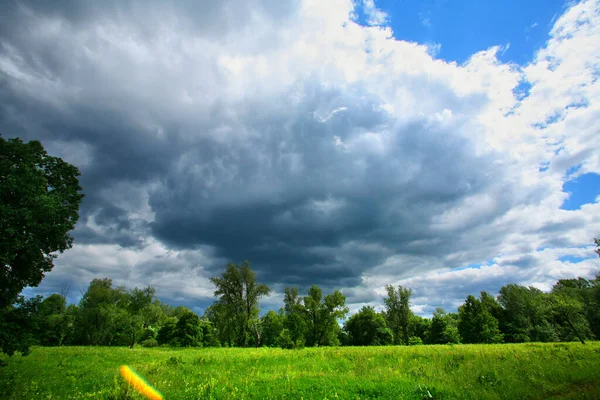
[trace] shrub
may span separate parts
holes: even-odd
[[[413,336],[409,338],[409,345],[423,345],[423,342],[421,338],[416,336]]]
[[[154,347],[158,347],[158,343],[155,339],[151,338],[149,339],[147,339],[141,342],[141,346],[149,348]]]

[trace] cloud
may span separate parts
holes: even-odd
[[[566,10],[551,30],[549,40],[530,63],[522,66],[500,62],[501,45],[479,52],[462,65],[433,58],[432,46],[396,40],[373,0],[362,3],[372,26],[361,26],[351,20],[355,5],[351,0],[230,2],[183,2],[171,5],[133,1],[45,4],[11,1],[0,20],[0,128],[4,135],[41,140],[48,150],[79,166],[86,197],[75,234],[76,247],[61,256],[39,290],[49,290],[66,280],[83,286],[93,277],[109,276],[128,286],[154,284],[163,299],[203,307],[212,298],[208,277],[218,273],[227,261],[250,260],[260,279],[276,289],[268,303],[274,305],[286,284],[305,288],[314,282],[329,290],[342,287],[352,305],[380,302],[384,284],[399,283],[415,286],[415,306],[425,314],[438,304],[451,309],[466,295],[484,289],[493,292],[508,281],[546,285],[557,277],[592,274],[593,259],[573,265],[557,260],[574,246],[587,245],[600,230],[598,202],[573,211],[559,209],[568,194],[561,192],[568,168],[581,164],[581,172],[600,172],[600,158],[590,149],[598,127],[599,2],[584,1]],[[541,263],[539,248],[568,249],[549,263]],[[532,86],[528,96],[515,96],[514,88],[525,82]],[[478,269],[450,270],[502,257]]]
[[[376,7],[374,0],[362,0],[363,10],[366,15],[368,24],[372,26],[380,26],[385,25],[388,20],[388,16],[387,13]]]

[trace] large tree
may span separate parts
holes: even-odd
[[[218,318],[225,323],[226,327],[233,335],[233,340],[235,345],[244,347],[248,345],[249,336],[253,333],[259,338],[258,330],[259,300],[270,293],[270,289],[266,285],[257,283],[255,273],[251,270],[249,261],[245,261],[240,265],[229,263],[221,276],[210,278],[211,282],[215,285],[216,289],[214,294],[217,298],[217,302],[220,306],[213,309],[222,314]]]
[[[579,277],[578,279],[563,279],[558,281],[553,287],[551,292],[547,297],[548,302],[554,321],[559,325],[559,335],[561,340],[568,341],[577,338],[581,343],[585,343],[585,339],[592,336],[589,324],[589,308],[595,306],[593,299],[593,283],[583,278]]]
[[[500,320],[500,329],[505,335],[505,342],[519,342],[538,341],[545,342],[558,340],[557,332],[553,324],[547,299],[548,295],[534,287],[527,287],[514,284],[509,284],[502,287],[498,296],[498,300],[503,308],[502,318]]]
[[[14,303],[24,287],[38,285],[46,273],[52,269],[56,252],[62,252],[71,247],[74,240],[70,235],[78,219],[79,206],[83,198],[78,180],[79,172],[77,168],[57,157],[49,156],[38,140],[25,143],[19,139],[5,139],[0,136],[0,310]]]
[[[392,344],[393,339],[393,335],[391,331],[386,325],[384,317],[376,312],[373,307],[367,306],[363,306],[357,313],[352,315],[344,324],[344,330],[347,334],[348,344],[356,346],[371,346]]]
[[[459,307],[459,318],[458,327],[463,343],[499,343],[503,341],[503,336],[500,331],[498,319],[493,316],[487,304],[489,300],[488,295],[483,291],[480,300],[471,295],[468,296],[464,304]]]
[[[394,335],[394,343],[398,345],[401,341],[404,345],[409,345],[409,326],[412,314],[410,307],[410,298],[412,294],[412,290],[408,288],[403,288],[400,284],[397,289],[390,285],[386,285],[387,297],[383,299],[386,307],[386,314],[388,326],[390,327]]]
[[[307,324],[305,316],[305,311],[302,299],[299,295],[299,289],[294,287],[285,288],[283,313],[284,315],[283,326],[289,333],[290,339],[295,346],[303,345],[306,341],[306,336]]]
[[[337,333],[340,329],[337,320],[345,317],[349,311],[345,304],[345,297],[341,291],[337,290],[323,297],[321,288],[316,285],[312,285],[307,294],[303,299],[304,313],[306,317],[307,329],[307,345],[314,346],[330,345],[337,342]]]
[[[428,337],[426,343],[431,344],[437,344],[460,343],[460,335],[458,331],[458,322],[454,317],[455,314],[448,314],[441,308],[436,308],[433,314],[431,321],[430,329],[428,333]]]

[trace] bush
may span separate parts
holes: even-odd
[[[423,345],[423,342],[421,338],[416,336],[413,336],[409,338],[409,345]]]
[[[140,342],[142,342],[148,339],[156,339],[157,334],[157,330],[155,328],[147,327],[148,328],[144,328],[139,338]]]
[[[141,342],[141,346],[149,348],[154,347],[158,347],[158,343],[155,339],[151,338],[149,339],[147,339]]]
[[[283,329],[280,333],[278,340],[278,342],[279,346],[283,349],[291,349],[295,347],[294,341],[292,339],[290,333],[288,329]]]

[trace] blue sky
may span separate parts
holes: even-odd
[[[374,6],[386,14],[386,26],[392,27],[395,39],[440,46],[434,57],[450,62],[465,63],[473,54],[494,46],[501,46],[502,50],[498,54],[499,60],[524,66],[531,62],[535,54],[549,38],[548,33],[558,17],[572,2],[562,0],[498,1],[450,0],[374,0]],[[588,173],[566,181],[563,186],[563,191],[570,194],[560,208],[567,210],[576,210],[585,204],[594,203],[596,198],[600,193],[600,174]],[[530,82],[522,82],[513,91],[521,98],[527,97],[531,86]],[[368,11],[359,6],[357,10],[357,21],[366,26],[370,25]],[[483,265],[491,265],[491,259],[484,263],[475,263],[455,268],[456,271],[472,268],[478,269]],[[578,262],[585,258],[573,256],[559,257],[561,261]],[[571,167],[566,173],[573,174],[581,165]],[[549,168],[545,165],[539,169],[541,173]]]
[[[567,210],[578,210],[582,205],[596,202],[596,197],[600,195],[600,175],[593,173],[588,173],[581,175],[566,182],[563,186],[563,191],[570,194],[568,199],[565,200],[561,208]]]
[[[435,43],[441,45],[438,57],[448,61],[464,62],[473,54],[493,46],[509,46],[505,52],[501,52],[499,58],[503,61],[509,61],[521,64],[531,61],[535,52],[541,47],[548,38],[548,33],[554,21],[568,3],[563,0],[535,0],[519,1],[515,0],[497,1],[461,0],[375,0],[376,7],[388,14],[389,25],[393,30],[394,38],[421,43]],[[363,9],[358,9],[360,22],[366,24],[367,19]]]

